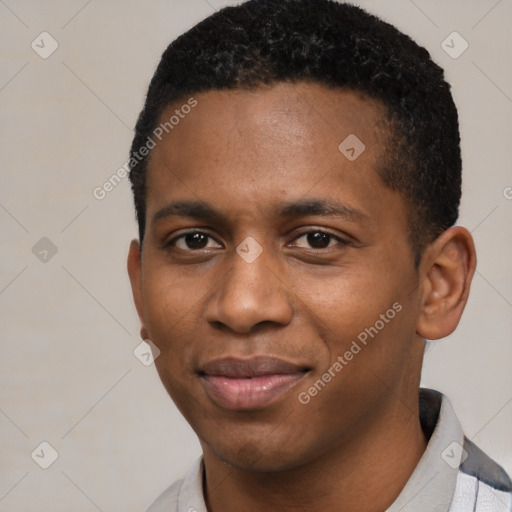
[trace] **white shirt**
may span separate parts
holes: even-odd
[[[426,450],[401,493],[387,512],[512,512],[512,482],[504,470],[468,439],[464,435],[459,421],[448,398],[436,391],[422,388],[420,392],[420,420],[423,429],[429,439]],[[203,459],[201,456],[194,464],[184,479],[176,482],[160,495],[146,512],[208,512],[204,501],[202,484],[204,467]]]

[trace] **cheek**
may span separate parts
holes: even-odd
[[[367,327],[371,326],[379,319],[379,315],[385,313],[399,297],[396,284],[382,277],[390,273],[376,272],[370,268],[335,268],[321,276],[304,273],[297,277],[297,284],[294,288],[294,292],[311,312],[311,318],[318,318],[318,324],[323,326],[333,334],[337,334],[343,339],[355,336]]]
[[[168,337],[175,338],[171,334],[176,330],[181,330],[183,324],[187,322],[194,309],[194,305],[201,301],[201,291],[205,287],[193,287],[181,276],[162,265],[146,271],[143,282],[144,321],[150,333],[166,342]]]
[[[192,391],[197,383],[193,382],[195,375],[193,368],[194,342],[198,331],[197,320],[194,316],[194,304],[198,304],[194,291],[161,279],[155,279],[153,286],[149,280],[145,300],[145,318],[148,334],[151,340],[160,350],[160,355],[155,361],[155,365],[164,387],[186,417],[188,413],[179,405],[189,403]]]
[[[338,268],[322,279],[303,273],[299,285],[295,286],[294,291],[306,307],[305,311],[320,337],[326,350],[321,359],[320,374],[332,366],[340,356],[344,358],[343,369],[339,374],[345,376],[334,380],[339,383],[351,388],[363,386],[367,379],[375,380],[375,375],[391,378],[395,369],[405,363],[414,331],[412,307],[405,278],[393,269],[382,270],[378,265],[356,270]]]

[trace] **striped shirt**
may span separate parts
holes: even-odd
[[[425,451],[409,480],[398,497],[386,512],[512,512],[512,483],[506,472],[471,441],[465,437],[458,419],[448,398],[437,391],[421,388],[420,393],[420,418],[422,429],[429,440]],[[146,512],[207,512],[202,487],[204,466],[202,456],[194,464],[184,479],[176,482],[160,495]]]

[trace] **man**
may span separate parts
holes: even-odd
[[[446,337],[456,328],[466,303],[476,263],[474,244],[468,230],[456,225],[461,188],[461,163],[457,112],[441,69],[431,61],[428,52],[391,26],[356,7],[327,0],[255,0],[217,12],[174,41],[164,53],[150,85],[131,149],[130,171],[140,235],[130,246],[128,268],[143,336],[155,350],[157,370],[166,389],[199,438],[203,454],[184,479],[167,489],[150,508],[150,512],[361,511],[512,511],[512,485],[504,470],[466,438],[447,398],[434,390],[419,389],[425,341]]]

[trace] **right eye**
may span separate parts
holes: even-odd
[[[197,231],[185,233],[174,238],[166,244],[166,247],[175,247],[178,249],[188,252],[192,252],[198,250],[207,249],[217,247],[217,245],[211,245],[212,240],[217,243],[213,237],[205,232]]]

